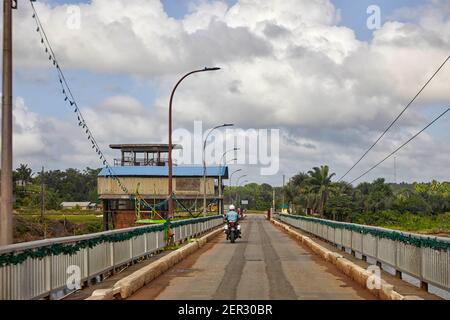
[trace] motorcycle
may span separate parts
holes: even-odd
[[[231,222],[227,222],[224,227],[227,238],[227,240],[230,240],[232,244],[233,243],[234,243],[237,238],[240,237],[240,226],[237,222],[229,221]]]

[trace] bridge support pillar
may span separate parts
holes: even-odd
[[[109,229],[109,213],[110,209],[109,208],[109,200],[104,199],[103,202],[103,231],[108,231]]]

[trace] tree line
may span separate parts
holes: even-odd
[[[261,184],[250,183],[240,187],[225,187],[224,200],[226,204],[234,203],[238,206],[241,200],[247,200],[248,204],[239,206],[252,210],[267,210],[272,207],[273,194],[275,190],[275,202],[278,211],[283,202],[290,207],[291,213],[300,214],[311,212],[323,218],[360,223],[379,224],[380,220],[388,220],[396,216],[409,214],[416,215],[434,216],[450,212],[450,182],[443,182],[433,181],[426,183],[399,184],[387,183],[382,177],[370,182],[362,182],[355,186],[343,181],[337,182],[332,181],[335,174],[330,172],[329,166],[324,165],[319,167],[315,167],[307,172],[300,172],[289,179],[285,187],[273,187],[266,183]],[[41,185],[44,183],[46,209],[59,209],[62,201],[84,201],[97,202],[97,176],[100,170],[88,168],[81,170],[71,168],[64,170],[51,170],[43,172],[34,172],[25,164],[21,164],[13,173],[15,204],[15,208],[24,207],[40,207],[41,201]]]
[[[426,183],[402,183],[398,184],[388,183],[382,177],[370,182],[363,182],[354,186],[345,181],[333,182],[334,173],[331,173],[327,164],[319,167],[315,167],[307,172],[300,172],[292,177],[284,187],[273,188],[269,185],[252,183],[241,187],[225,188],[225,203],[237,203],[239,198],[248,200],[247,209],[266,210],[272,207],[272,194],[274,189],[277,210],[284,199],[284,203],[291,209],[292,213],[303,214],[310,211],[323,218],[344,221],[355,221],[367,223],[374,223],[381,217],[386,220],[393,216],[408,214],[434,216],[450,212],[450,182],[443,182],[433,181]]]
[[[97,187],[97,175],[101,169],[93,169],[88,167],[81,171],[77,169],[70,168],[65,170],[50,170],[42,172],[33,172],[31,168],[26,164],[20,164],[18,168],[13,171],[13,191],[15,200],[14,205],[15,208],[27,207],[28,208],[38,208],[41,204],[41,191],[42,183],[44,186],[45,209],[60,209],[61,202],[68,201],[85,201],[98,202]]]

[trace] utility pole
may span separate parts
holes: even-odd
[[[13,196],[12,187],[13,182],[12,177],[12,18],[13,0],[3,0],[3,64],[2,87],[2,128],[1,159],[0,216],[0,246],[11,244],[13,242],[12,217],[12,200]],[[14,0],[14,5],[18,4]]]
[[[41,176],[41,222],[45,221],[44,220],[45,202],[45,193],[44,187],[45,189],[44,182],[44,167],[42,167]]]
[[[282,195],[282,205],[284,209],[285,199],[285,191],[284,186],[285,188],[285,174],[283,174],[283,188],[282,192],[283,190]]]
[[[394,157],[394,180],[397,185],[397,180],[396,165],[396,157]]]
[[[275,189],[273,186],[273,197],[272,204],[273,212],[277,211],[276,210],[275,205]]]

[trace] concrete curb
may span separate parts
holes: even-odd
[[[202,237],[170,253],[148,265],[121,279],[114,284],[112,288],[95,290],[90,297],[84,300],[111,300],[119,296],[123,299],[126,299],[138,290],[149,283],[173,266],[205,245],[209,241],[224,231],[222,228],[218,228]]]
[[[341,271],[349,277],[368,290],[377,297],[383,300],[409,300],[414,299],[414,297],[404,296],[394,290],[394,286],[381,279],[381,284],[378,289],[374,288],[370,283],[369,279],[372,273],[345,258],[340,254],[329,250],[315,242],[309,237],[303,235],[297,232],[292,228],[285,224],[272,219],[270,220],[275,226],[279,227],[295,238],[298,242],[302,243],[323,259],[333,264]]]

